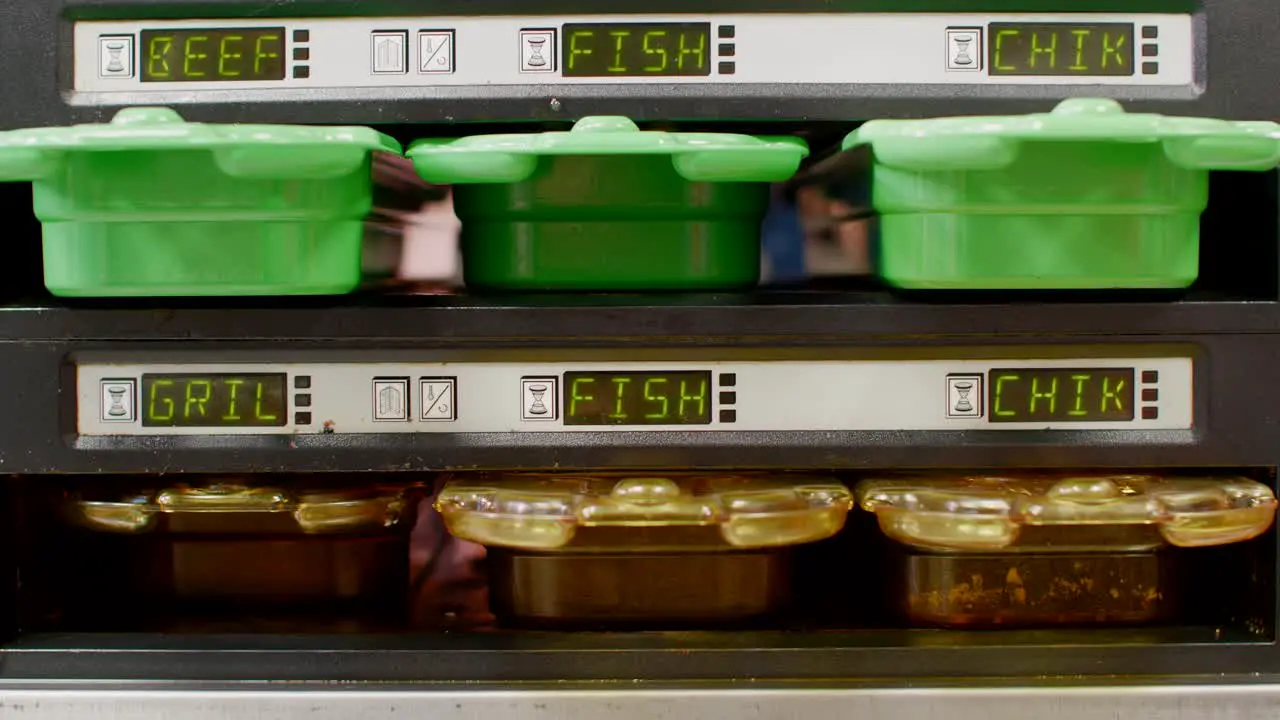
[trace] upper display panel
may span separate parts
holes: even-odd
[[[81,22],[75,25],[74,88],[87,103],[119,104],[122,94],[136,95],[139,102],[166,98],[176,103],[195,90],[225,88],[275,93],[292,89],[350,91],[365,88],[452,86],[522,86],[669,83],[738,84],[986,85],[995,84],[1192,86],[1196,43],[1191,16],[1169,14],[781,13],[767,14],[661,16],[647,15],[344,18],[271,20],[146,20]]]

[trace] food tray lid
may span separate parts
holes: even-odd
[[[492,474],[478,480],[453,481],[444,486],[435,503],[452,535],[485,545],[531,550],[554,550],[568,546],[580,528],[656,528],[718,527],[723,547],[737,549],[778,547],[820,540],[839,532],[853,504],[852,492],[839,483],[822,477],[761,474],[511,474]],[[621,541],[617,550],[636,549]]]
[[[1014,545],[1024,527],[1105,526],[1153,525],[1168,544],[1182,548],[1222,545],[1253,539],[1273,524],[1277,502],[1273,490],[1258,482],[1236,477],[1170,478],[1130,475],[1095,475],[1046,477],[1026,476],[917,477],[863,481],[856,488],[858,504],[865,510],[876,513],[881,529],[891,538],[913,546],[943,550],[999,550]]]
[[[1205,118],[1174,117],[1141,113],[1128,113],[1113,99],[1072,98],[1059,103],[1052,112],[1028,115],[955,117],[915,120],[875,120],[867,122],[844,139],[844,149],[870,145],[879,164],[922,171],[1001,169],[1017,159],[1022,142],[1163,143],[1166,158],[1175,165],[1190,169],[1221,170],[1270,170],[1280,163],[1280,126],[1272,122],[1237,122]]]
[[[600,116],[580,119],[569,132],[482,135],[456,139],[429,139],[413,142],[406,154],[425,181],[442,184],[523,182],[533,176],[540,156],[629,156],[646,155],[671,156],[675,171],[686,180],[700,182],[778,182],[791,178],[808,152],[807,143],[795,137],[771,138],[737,134],[641,131],[632,120],[622,117]]]
[[[255,487],[229,482],[196,487],[182,485],[164,489],[105,499],[78,494],[71,499],[70,506],[73,522],[92,530],[130,534],[154,531],[159,519],[165,516],[205,516],[204,527],[217,528],[218,516],[275,515],[289,518],[299,532],[306,534],[351,533],[395,527],[413,511],[405,488],[370,488],[307,490],[290,491],[272,487]]]
[[[26,129],[0,133],[0,180],[38,180],[57,172],[67,154],[89,152],[211,150],[218,167],[230,176],[284,178],[315,178],[340,177],[357,169],[370,152],[402,153],[400,144],[392,138],[369,128],[275,125],[186,123],[176,111],[161,107],[136,107],[120,110],[109,123]]]

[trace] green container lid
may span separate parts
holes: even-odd
[[[657,131],[641,131],[633,121],[623,117],[586,117],[577,122],[570,132],[476,136],[454,140],[427,139],[413,142],[406,154],[426,181],[440,184],[513,183],[531,179],[535,174],[538,158],[546,156],[625,156],[648,155],[671,156],[674,171],[684,180],[696,182],[778,182],[790,178],[808,152],[807,145],[796,137],[765,138],[743,135],[715,133],[673,133]],[[599,189],[607,194],[607,186]]]
[[[807,153],[805,142],[794,138],[763,138],[731,134],[643,132],[626,117],[583,118],[568,132],[480,136],[454,140],[416,141],[407,152],[419,174],[429,182],[455,185],[455,209],[463,223],[464,272],[472,288],[536,290],[677,290],[741,288],[755,285],[760,270],[759,227],[768,204],[767,183],[789,179]]]
[[[1208,170],[1270,170],[1280,163],[1280,126],[1269,122],[1242,122],[1126,113],[1114,100],[1072,99],[1060,103],[1052,113],[1005,117],[963,117],[923,120],[868,122],[845,139],[845,149],[868,145],[874,151],[873,205],[881,215],[881,272],[890,283],[907,288],[990,289],[1133,288],[1178,288],[1188,286],[1198,275],[1199,217],[1208,203]]]
[[[353,290],[360,280],[360,251],[363,219],[371,207],[370,154],[376,151],[400,153],[397,142],[368,128],[187,124],[172,109],[131,108],[120,111],[110,124],[33,129],[0,133],[0,180],[33,180],[35,212],[43,224],[46,284],[54,294],[73,296],[157,296],[339,294]]]

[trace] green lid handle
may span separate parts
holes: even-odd
[[[342,177],[356,171],[367,159],[369,152],[363,148],[346,146],[276,147],[251,146],[247,147],[228,146],[213,149],[215,163],[227,176],[256,179],[289,179],[296,178],[319,179],[330,179]]]
[[[675,154],[672,159],[675,170],[685,179],[694,182],[778,182],[789,179],[798,171],[801,162],[808,154],[808,144],[799,138],[786,136],[772,137],[758,137],[763,144],[759,146],[750,146],[738,152],[723,150],[704,153],[694,152]]]
[[[907,170],[922,171],[977,170],[996,170],[1005,168],[1014,163],[1020,153],[1021,141],[1008,138],[978,135],[966,137],[927,136],[877,139],[873,145],[877,164]],[[866,143],[855,138],[853,142],[846,144],[846,149],[860,146]]]
[[[1118,101],[1108,98],[1072,98],[1061,101],[1052,111],[1053,116],[1061,117],[1110,116],[1121,116],[1125,114],[1124,108]]]
[[[1212,170],[1237,170],[1268,171],[1280,165],[1280,138],[1275,137],[1264,128],[1262,133],[1252,135],[1210,136],[1165,139],[1164,152],[1169,161],[1184,168]],[[1260,123],[1259,125],[1271,125],[1271,123]]]
[[[796,173],[805,154],[787,147],[753,148],[745,152],[717,151],[702,153],[696,152],[675,154],[672,158],[674,168],[681,177],[692,182],[780,182],[788,179]]]
[[[62,153],[26,147],[0,146],[0,182],[29,181],[39,180],[56,174],[62,164],[63,157]]]
[[[181,125],[185,122],[175,110],[165,107],[131,107],[119,111],[112,119],[110,124],[114,126],[160,126],[172,124]]]
[[[571,132],[581,134],[632,132],[639,132],[639,126],[628,118],[619,116],[595,116],[581,119],[573,126]]]
[[[535,172],[539,159],[535,155],[498,152],[454,153],[442,152],[429,154],[411,154],[410,157],[419,176],[429,183],[441,185],[467,183],[516,183],[529,179]],[[420,140],[415,146],[429,144]]]

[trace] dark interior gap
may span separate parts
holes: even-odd
[[[774,646],[874,648],[919,647],[1045,646],[1058,643],[1158,645],[1185,642],[1268,644],[1276,639],[1276,529],[1253,541],[1221,547],[1170,551],[1165,557],[1177,558],[1177,575],[1159,576],[1159,591],[1178,595],[1178,616],[1153,621],[1095,627],[1079,621],[1022,628],[968,630],[925,625],[900,613],[904,549],[881,534],[873,515],[855,509],[843,531],[831,539],[799,547],[790,555],[789,601],[772,612],[744,622],[676,621],[634,624],[546,623],[495,617],[493,574],[521,570],[477,546],[448,536],[428,500],[442,479],[434,474],[350,474],[245,476],[234,481],[278,487],[343,488],[420,480],[427,488],[411,536],[396,549],[361,536],[322,552],[300,551],[280,528],[236,527],[226,537],[225,558],[245,558],[248,547],[258,563],[286,560],[274,568],[284,583],[315,584],[346,576],[331,586],[364,591],[326,599],[314,594],[285,602],[263,595],[209,597],[209,583],[243,583],[245,575],[207,555],[185,569],[164,540],[148,533],[120,536],[86,533],[68,526],[67,501],[80,493],[94,497],[125,497],[149,488],[207,484],[220,476],[22,476],[3,484],[10,510],[4,563],[12,580],[0,601],[14,648],[61,637],[75,645],[105,633],[142,641],[155,634],[207,637],[257,636],[371,637],[372,647],[387,642],[459,643],[496,647],[528,637],[560,647],[631,647],[632,630],[697,647],[735,646],[737,636]],[[1224,473],[1245,476],[1276,487],[1273,468],[1126,469],[1186,477]],[[1067,584],[1096,581],[1069,559],[1051,564]],[[200,598],[174,598],[175,583],[190,582],[193,571],[205,574]],[[663,588],[699,599],[706,589],[671,575]],[[722,591],[743,578],[712,569],[702,577]],[[606,571],[608,563],[566,580],[568,587],[609,579],[589,575]],[[848,485],[875,472],[833,473]],[[934,472],[953,478],[1001,470]],[[952,579],[948,587],[975,591],[964,578]],[[336,563],[336,574],[312,572],[327,562]],[[537,572],[556,571],[555,566],[530,566]]]

